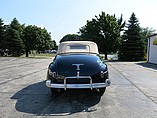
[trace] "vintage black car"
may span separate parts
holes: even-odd
[[[57,54],[52,63],[49,64],[47,75],[46,86],[50,88],[52,93],[56,93],[59,89],[65,89],[63,90],[70,89],[95,89],[100,92],[99,93],[103,94],[105,92],[106,88],[106,87],[110,85],[110,79],[109,79],[107,66],[104,61],[101,60],[99,56],[98,49],[96,43],[89,41],[67,41],[61,43],[58,48]]]

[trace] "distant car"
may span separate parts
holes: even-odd
[[[110,85],[110,80],[108,74],[108,70],[107,66],[104,61],[101,60],[99,56],[98,49],[96,43],[89,41],[67,41],[61,43],[58,48],[57,54],[53,61],[54,62],[51,62],[48,68],[46,86],[50,88],[52,93],[56,93],[59,89],[65,89],[63,90],[70,89],[96,89],[102,94],[106,91],[106,87]]]
[[[54,53],[54,54],[58,52],[55,50],[50,50],[50,53]]]

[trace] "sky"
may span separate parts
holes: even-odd
[[[139,21],[141,27],[147,27],[155,29],[157,32],[157,18],[156,14],[157,10],[157,0],[1,0],[0,3],[0,17],[4,22],[4,24],[8,24],[16,17],[19,22],[19,23],[29,25],[35,25],[44,28],[44,27],[49,31],[47,32],[51,32],[52,40],[55,40],[58,44],[61,39],[62,38],[67,34],[76,34],[78,33],[80,28],[86,25],[87,20],[91,21],[93,17],[94,19],[96,14],[97,17],[102,11],[106,13],[107,14],[111,15],[115,14],[115,15],[118,19],[123,13],[123,18],[127,23],[132,13],[134,12]]]

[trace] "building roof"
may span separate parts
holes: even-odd
[[[148,38],[153,37],[151,36],[156,36],[157,34],[156,32],[155,34],[149,35],[148,34]]]

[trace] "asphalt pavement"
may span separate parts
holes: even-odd
[[[50,90],[45,85],[46,74],[48,65],[53,59],[38,59],[16,58],[0,57],[0,118],[47,118],[51,117],[56,118],[157,118],[157,65],[150,64],[143,62],[121,62],[115,61],[111,62],[107,62],[108,65],[110,78],[112,83],[106,90],[106,91],[102,97],[94,91],[81,89],[82,90],[70,90],[64,91],[57,95],[51,94]]]

